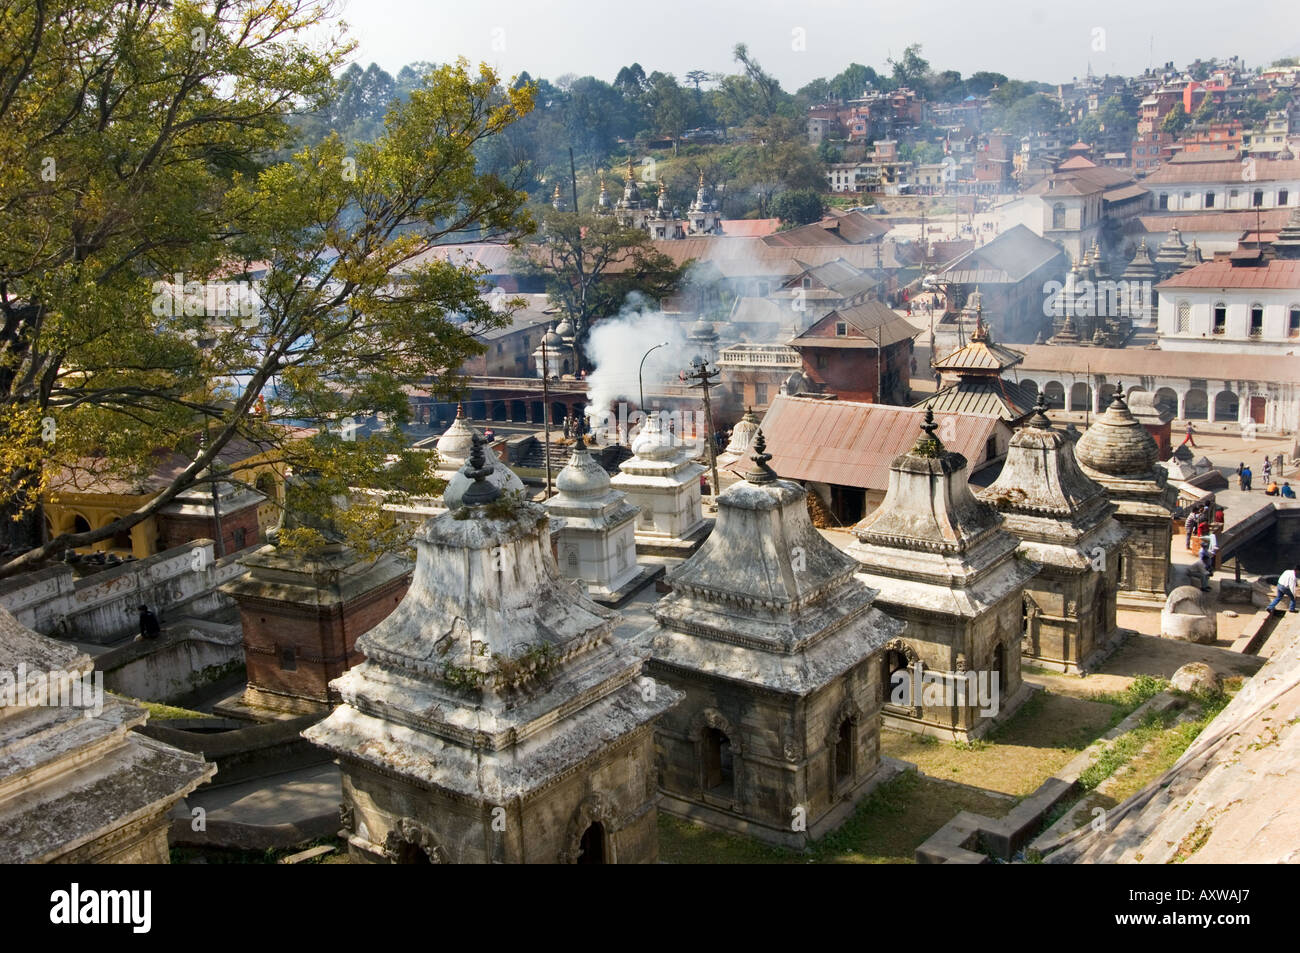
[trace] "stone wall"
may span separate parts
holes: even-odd
[[[599,822],[605,829],[605,863],[656,863],[657,837],[654,779],[647,770],[652,761],[653,734],[649,724],[627,735],[534,796],[500,805],[475,799],[456,797],[439,790],[421,791],[374,771],[367,764],[348,761],[343,774],[344,820],[353,861],[380,863],[430,860],[443,863],[573,863],[580,840],[592,822]]]
[[[76,580],[69,566],[56,566],[0,583],[0,605],[12,612],[20,623],[48,636],[98,644],[109,644],[138,633],[138,605],[147,603],[164,623],[183,605],[185,615],[205,617],[230,606],[231,602],[215,590],[217,586],[243,573],[237,553],[214,561],[212,540],[195,540],[145,559],[128,563]]]
[[[221,682],[238,673],[243,668],[244,657],[239,626],[185,619],[169,628],[161,639],[135,641],[96,657],[96,668],[104,673],[104,684],[108,691],[134,698],[163,702],[175,702],[195,691]]]

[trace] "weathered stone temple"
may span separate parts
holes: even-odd
[[[1104,488],[1083,473],[1075,459],[1072,441],[1046,417],[1046,401],[1041,392],[1032,417],[1014,434],[999,478],[978,496],[1000,509],[1007,529],[1020,538],[1020,553],[1043,566],[1025,587],[1022,654],[1038,664],[1069,672],[1080,671],[1114,637],[1116,630],[1116,593],[1123,530],[1113,517],[1116,506],[1107,500]]]
[[[966,478],[967,459],[946,449],[936,436],[933,412],[927,409],[922,436],[913,449],[892,461],[888,491],[881,505],[853,528],[857,539],[847,550],[861,565],[860,579],[881,592],[876,603],[886,612],[908,623],[901,639],[890,647],[882,663],[882,682],[888,694],[882,714],[885,726],[963,740],[978,737],[1021,704],[1026,694],[1020,672],[1023,590],[1039,566],[1018,554],[1019,540],[1006,531],[997,509],[974,498]]]
[[[855,579],[856,563],[818,533],[808,517],[805,489],[771,471],[761,430],[755,437],[755,467],[720,496],[717,527],[697,553],[666,576],[673,589],[653,610],[657,624],[637,637],[651,646],[646,672],[686,694],[686,700],[662,718],[656,731],[663,810],[719,828],[747,834],[797,848],[841,823],[879,777],[880,655],[904,626],[873,607],[875,592]]]
[[[1118,580],[1120,604],[1160,609],[1164,605],[1170,569],[1171,516],[1176,506],[1176,489],[1168,485],[1166,468],[1157,462],[1158,448],[1155,439],[1129,411],[1122,384],[1117,384],[1115,396],[1105,413],[1093,421],[1076,444],[1075,454],[1084,473],[1104,487],[1109,498],[1119,505],[1115,518],[1128,533],[1122,547]]]
[[[217,771],[199,755],[185,752],[131,730],[147,722],[145,708],[113,697],[94,690],[92,659],[74,646],[49,639],[19,624],[10,613],[0,608],[0,863],[168,863],[169,810]]]
[[[303,736],[337,755],[343,770],[343,824],[353,860],[376,862],[541,863],[637,863],[657,860],[653,720],[681,698],[671,688],[640,680],[642,659],[611,633],[618,615],[589,601],[578,582],[561,580],[555,566],[544,508],[501,494],[477,437],[465,471],[472,480],[459,509],[428,520],[415,536],[418,559],[409,591],[392,615],[358,641],[366,660],[333,682],[344,703]]]

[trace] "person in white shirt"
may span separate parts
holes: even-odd
[[[1274,600],[1267,606],[1266,611],[1270,612],[1280,603],[1284,596],[1289,599],[1289,612],[1298,612],[1296,602],[1297,572],[1300,571],[1300,567],[1294,567],[1282,573],[1277,582],[1277,591]]]

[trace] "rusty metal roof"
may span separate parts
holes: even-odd
[[[761,424],[772,458],[770,465],[783,478],[813,481],[879,491],[887,490],[890,466],[895,458],[916,444],[924,416],[923,409],[844,401],[778,396],[772,402]],[[953,414],[936,415],[940,437],[950,436],[945,445],[966,457],[972,469],[983,462],[988,439],[1002,423],[996,415]]]

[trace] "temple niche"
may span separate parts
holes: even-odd
[[[648,581],[649,569],[644,574],[636,559],[635,522],[640,508],[628,502],[624,494],[612,488],[610,478],[579,438],[568,463],[556,477],[557,494],[543,504],[558,526],[553,532],[559,571],[564,577],[584,582],[592,599],[610,604],[635,592],[640,582]]]
[[[1075,459],[1071,440],[1047,419],[1045,398],[1040,394],[1032,417],[1014,434],[999,478],[978,496],[1001,511],[1005,527],[1020,538],[1020,553],[1043,566],[1025,587],[1022,654],[1043,666],[1070,672],[1083,671],[1116,635],[1116,599],[1121,545],[1125,532],[1113,517],[1117,507],[1107,500],[1104,488],[1083,473]]]
[[[852,813],[854,804],[885,776],[879,753],[880,652],[901,634],[903,625],[872,606],[876,593],[855,578],[856,563],[821,536],[809,521],[803,487],[776,477],[760,431],[755,438],[754,467],[720,496],[717,527],[697,553],[666,575],[672,590],[653,610],[657,624],[636,637],[650,647],[646,670],[657,682],[685,692],[686,700],[661,719],[655,733],[660,762],[661,809],[715,827],[798,848],[830,831]]]
[[[0,863],[140,864],[169,862],[169,812],[217,770],[200,755],[183,751],[132,730],[145,724],[149,715],[145,707],[103,692],[102,672],[93,680],[94,660],[75,646],[46,638],[18,623],[9,612],[0,607],[0,792]]]
[[[343,771],[343,833],[354,861],[384,863],[651,863],[657,859],[653,720],[680,699],[679,693],[641,678],[642,657],[611,634],[619,615],[588,600],[578,583],[560,579],[553,559],[546,511],[538,504],[511,498],[492,485],[481,441],[477,438],[465,472],[473,481],[457,510],[431,519],[415,534],[417,560],[411,587],[396,611],[357,642],[366,660],[332,683],[344,701],[330,716],[302,734],[338,757]]]
[[[611,479],[612,487],[626,494],[628,501],[640,508],[635,530],[637,546],[648,552],[662,550],[679,555],[696,547],[708,526],[702,511],[700,478],[706,468],[694,461],[696,453],[693,447],[665,428],[663,414],[651,411],[631,444],[632,456],[620,464],[620,472]]]
[[[1109,498],[1119,506],[1115,518],[1128,534],[1122,546],[1118,582],[1118,604],[1159,609],[1165,602],[1170,566],[1171,517],[1176,507],[1176,489],[1168,484],[1167,471],[1158,461],[1158,443],[1128,409],[1122,384],[1117,384],[1116,394],[1106,412],[1095,419],[1076,443],[1075,455],[1084,473],[1104,487]]]
[[[967,459],[945,448],[936,436],[932,410],[927,410],[918,444],[892,462],[888,490],[882,504],[852,529],[857,539],[847,550],[861,565],[860,579],[880,593],[876,604],[884,611],[907,622],[907,632],[889,648],[882,662],[882,682],[888,695],[883,712],[884,726],[960,740],[976,739],[1016,709],[1028,694],[1020,675],[1023,592],[1039,566],[1018,554],[1019,540],[1006,530],[996,509],[974,497],[966,480]]]

